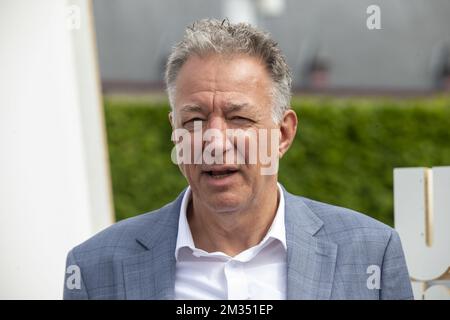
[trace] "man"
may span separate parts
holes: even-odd
[[[278,160],[287,152],[296,134],[297,120],[295,112],[289,108],[291,79],[287,65],[276,43],[266,34],[246,24],[232,24],[227,21],[202,20],[187,29],[183,40],[175,46],[167,62],[166,79],[169,98],[172,109],[169,118],[174,131],[175,158],[189,185],[175,201],[156,211],[116,223],[75,248],[68,254],[67,267],[80,272],[79,284],[70,283],[74,274],[67,273],[64,295],[65,299],[412,299],[412,293],[407,269],[398,234],[391,228],[359,213],[290,194],[277,181]]]

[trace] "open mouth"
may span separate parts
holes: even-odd
[[[213,178],[218,179],[224,178],[232,175],[238,172],[238,170],[236,169],[228,169],[224,170],[213,170],[205,171],[203,172]]]

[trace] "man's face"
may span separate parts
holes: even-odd
[[[192,56],[185,62],[178,75],[176,82],[175,111],[170,115],[173,128],[185,128],[194,137],[194,121],[201,122],[203,136],[208,129],[219,130],[223,135],[224,139],[202,139],[202,152],[207,147],[223,154],[223,164],[204,164],[181,164],[180,168],[190,184],[193,194],[204,205],[215,212],[235,212],[250,207],[263,196],[265,191],[272,190],[277,180],[276,173],[269,175],[261,175],[261,164],[259,155],[256,162],[249,163],[250,152],[260,153],[261,141],[258,137],[259,129],[266,129],[268,138],[263,141],[267,146],[267,156],[275,155],[278,161],[278,150],[271,150],[270,137],[272,128],[278,130],[278,125],[273,122],[270,92],[272,88],[270,76],[262,63],[256,58],[243,55],[228,57],[212,55],[206,57]],[[257,134],[245,136],[245,149],[240,148],[236,139],[227,139],[225,132],[230,129],[239,129]],[[233,161],[226,160],[229,152],[234,154]],[[237,157],[245,158],[245,163],[237,164]],[[257,146],[257,150],[249,148],[250,142]],[[192,137],[191,144],[195,143]]]

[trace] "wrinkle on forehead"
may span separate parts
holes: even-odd
[[[192,56],[186,62],[181,69],[176,81],[176,89],[175,105],[181,107],[188,104],[197,105],[209,109],[208,113],[225,107],[231,104],[246,104],[253,108],[255,113],[262,112],[261,108],[270,107],[271,95],[271,80],[267,71],[263,64],[256,58],[248,56],[242,56],[231,58],[224,58],[220,56],[214,56],[204,57]]]

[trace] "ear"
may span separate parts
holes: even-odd
[[[176,129],[174,122],[174,118],[173,111],[170,111],[168,114],[169,121],[171,125],[172,129],[172,131]],[[183,176],[186,177],[186,175],[182,164],[178,164],[178,167]],[[176,143],[172,141],[174,144]]]
[[[280,132],[279,155],[280,160],[287,151],[291,145],[296,135],[297,129],[298,119],[296,114],[294,110],[290,109],[285,112],[282,120],[280,124]]]
[[[168,115],[169,121],[171,125],[173,131],[174,129],[175,131],[174,119],[173,115],[173,111],[170,111]]]

